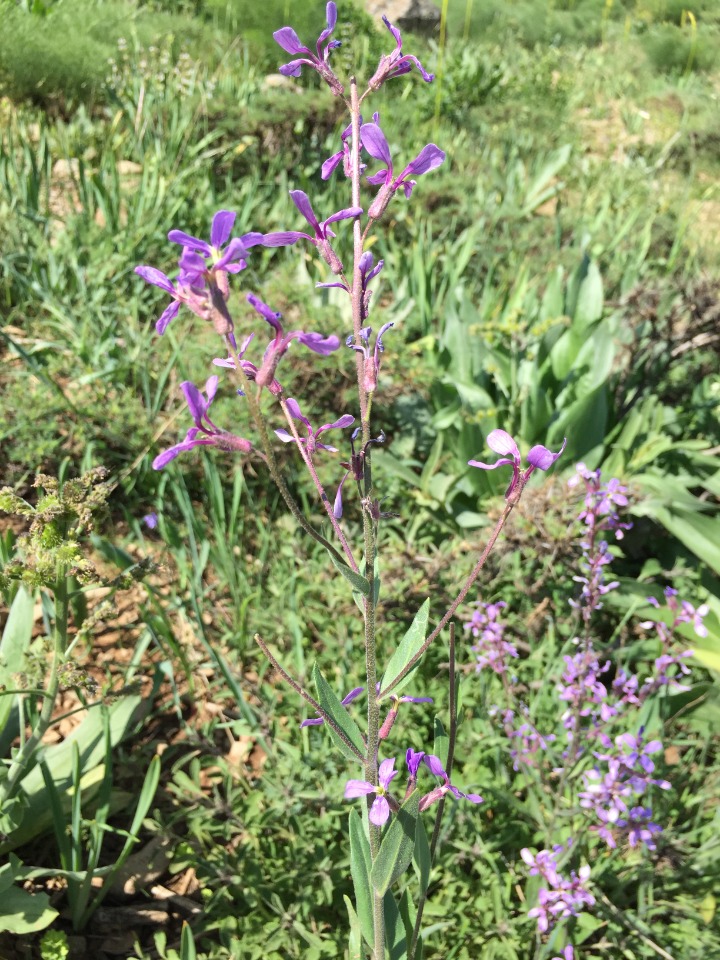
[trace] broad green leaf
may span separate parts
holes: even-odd
[[[14,687],[13,676],[23,672],[26,652],[32,637],[34,603],[35,599],[33,594],[28,592],[21,584],[10,608],[0,644],[0,689]],[[2,695],[0,699],[0,731],[4,729],[10,715],[14,699],[14,695]]]
[[[356,748],[358,753],[363,756],[366,751],[359,728],[325,679],[316,664],[313,669],[313,679],[318,695],[318,700],[324,711],[332,718],[348,739]],[[354,761],[359,760],[358,756],[338,734],[331,725],[326,723],[325,727],[336,745],[347,758]]]
[[[355,896],[355,907],[362,932],[368,944],[372,947],[374,939],[373,912],[373,894],[370,881],[371,859],[369,843],[360,817],[356,810],[351,810],[349,818],[350,857],[350,866]]]
[[[415,789],[394,816],[384,835],[380,849],[371,869],[371,879],[374,889],[382,896],[398,878],[404,874],[412,859],[415,845],[416,824],[420,799],[420,791]]]
[[[370,597],[371,586],[368,580],[360,574],[355,572],[348,566],[340,561],[332,554],[329,555],[335,567],[352,586],[354,591],[361,593],[365,597]]]
[[[659,522],[701,560],[709,565],[716,573],[720,574],[720,518],[700,513],[691,513],[687,511],[675,512],[660,507],[655,509],[654,514]]]
[[[428,598],[423,604],[414,619],[410,627],[388,662],[381,684],[381,692],[392,683],[422,646],[426,638],[430,602]],[[396,694],[404,687],[411,678],[415,668],[398,683],[392,692]]]
[[[44,893],[32,894],[21,888],[14,886],[9,889],[3,891],[2,902],[0,909],[0,932],[7,932],[17,936],[24,935],[42,930],[48,927],[58,916],[58,911],[51,907],[48,895]]]

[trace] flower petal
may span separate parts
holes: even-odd
[[[389,146],[386,138],[379,125],[372,123],[362,124],[360,131],[360,136],[362,144],[370,155],[374,158],[383,161],[392,171],[392,160]]]
[[[520,461],[520,453],[517,445],[513,438],[505,431],[500,429],[495,429],[487,436],[486,441],[491,450],[501,455],[511,455],[515,461]]]
[[[390,813],[390,808],[387,799],[383,796],[377,796],[372,805],[369,814],[369,820],[376,826],[383,826],[388,820]]]
[[[220,210],[214,215],[211,227],[210,240],[211,246],[218,249],[226,243],[230,236],[236,217],[234,212],[226,210]]]
[[[565,438],[559,451],[555,454],[542,445],[535,445],[529,452],[527,456],[527,461],[534,467],[542,470],[546,470],[558,459],[565,449],[567,442],[567,438]]]
[[[286,26],[273,33],[273,37],[278,44],[287,52],[291,54],[305,53],[312,56],[311,51],[306,47],[302,45],[294,29],[288,26]]]
[[[376,792],[376,788],[368,782],[359,780],[352,779],[346,782],[344,793],[345,799],[350,799],[372,794]]]

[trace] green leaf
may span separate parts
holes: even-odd
[[[33,594],[28,592],[21,584],[10,608],[0,644],[0,689],[16,686],[13,680],[13,675],[23,672],[24,668],[26,652],[32,638],[33,616],[35,599]],[[0,699],[0,732],[5,728],[15,699],[14,695],[2,695]]]
[[[449,738],[444,728],[442,721],[437,715],[434,722],[434,741],[433,752],[438,758],[442,763],[444,770],[447,766],[447,762],[449,749]]]
[[[390,960],[405,960],[407,952],[406,941],[406,927],[392,892],[388,890],[383,897],[383,905],[385,924],[385,935],[386,945],[389,950]]]
[[[190,925],[185,921],[182,926],[180,948],[180,960],[196,960],[197,955],[192,931]]]
[[[338,560],[334,555],[330,554],[330,557],[335,567],[352,586],[354,591],[358,592],[366,597],[370,597],[371,586],[369,581],[362,575],[353,571],[350,567]]]
[[[432,863],[429,844],[425,827],[421,818],[418,818],[416,826],[415,849],[414,847],[413,861],[416,867],[420,888],[420,896],[424,895],[428,888],[430,874]]]
[[[362,934],[358,917],[348,896],[344,895],[343,897],[348,914],[349,924],[349,929],[348,950],[349,960],[363,960]]]
[[[323,709],[343,732],[347,738],[357,749],[357,753],[342,739],[330,724],[325,724],[326,729],[337,746],[348,759],[356,761],[365,754],[365,746],[359,729],[345,707],[325,679],[316,664],[313,669],[313,679],[318,695],[318,700]]]
[[[7,890],[3,891],[2,902],[0,909],[0,932],[6,932],[16,935],[24,935],[42,930],[49,926],[58,916],[58,911],[51,907],[48,895],[44,893],[32,894],[20,888],[14,886]]]
[[[410,627],[396,650],[391,657],[384,674],[381,684],[381,693],[379,699],[383,699],[382,691],[392,683],[422,646],[426,637],[430,602],[428,597],[417,613]],[[411,680],[415,667],[399,683],[392,691],[395,695]]]
[[[371,869],[371,879],[373,886],[378,893],[383,895],[398,878],[404,874],[412,859],[415,846],[416,823],[421,792],[415,789],[403,804],[385,832],[380,849]]]
[[[350,853],[350,866],[355,896],[355,907],[363,935],[370,946],[374,943],[373,905],[373,894],[370,881],[371,857],[368,838],[366,837],[362,821],[356,810],[350,812],[349,821]]]

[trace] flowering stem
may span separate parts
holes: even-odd
[[[378,698],[383,698],[395,688],[399,683],[414,667],[424,654],[431,644],[452,618],[460,605],[465,599],[471,587],[479,575],[503,527],[519,498],[515,496],[512,500],[508,500],[502,513],[490,537],[486,546],[467,580],[443,617],[436,627],[430,634],[422,646],[395,678],[391,684],[379,693]]]
[[[247,388],[245,392],[253,421],[261,440],[269,471],[286,505],[303,530],[319,543],[340,562],[344,564],[344,559],[338,550],[321,534],[312,527],[292,497],[278,466],[268,433],[266,424],[260,408],[259,395],[255,395],[253,391],[254,384],[243,369],[237,351],[228,337],[225,337],[225,343],[234,362],[236,377],[243,386]]]
[[[456,672],[455,624],[450,622],[449,635],[449,739],[446,769],[449,778],[451,778],[454,759],[454,753],[457,731]],[[408,956],[412,960],[419,960],[416,954],[424,907],[427,899],[427,889],[420,894],[417,910]],[[442,796],[438,802],[430,845],[430,866],[432,867],[438,843],[446,797]]]
[[[357,757],[361,763],[365,759],[362,755],[334,720],[314,699],[280,664],[270,651],[266,643],[259,634],[255,634],[254,639],[270,663],[283,678],[323,719],[337,734],[344,743]]]
[[[317,474],[309,452],[301,441],[294,420],[287,407],[287,401],[282,396],[280,402],[292,434],[298,448],[310,474],[331,523],[340,541],[351,568],[355,573],[360,572],[353,555],[352,550],[338,521],[334,514],[333,509]]]
[[[365,765],[365,779],[374,785],[378,785],[379,706],[376,694],[377,680],[375,621],[375,598],[374,575],[376,538],[373,520],[366,505],[370,500],[372,485],[369,444],[370,432],[368,395],[364,382],[364,354],[356,350],[357,376],[363,447],[365,451],[363,485],[363,522],[365,575],[371,584],[370,595],[363,600],[368,713],[367,755]],[[363,294],[360,264],[363,252],[363,233],[358,217],[353,223],[353,273],[351,297],[355,343],[359,346],[363,315]],[[356,77],[350,77],[352,205],[360,207],[360,106]],[[374,960],[385,960],[385,938],[383,898],[373,890]],[[369,832],[370,850],[373,861],[377,857],[380,845],[380,829],[370,823]]]

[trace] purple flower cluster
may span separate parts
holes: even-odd
[[[464,629],[471,632],[478,641],[472,648],[477,655],[477,671],[487,668],[500,675],[506,672],[508,667],[508,658],[518,658],[518,652],[514,645],[502,638],[506,627],[498,618],[501,612],[507,605],[503,600],[492,604],[478,601],[471,619],[464,624]]]
[[[522,858],[529,868],[529,875],[540,875],[546,884],[538,891],[538,904],[528,912],[528,916],[537,919],[539,933],[545,933],[553,927],[557,921],[572,916],[576,916],[587,906],[593,906],[596,900],[587,885],[591,871],[588,865],[581,866],[577,873],[573,870],[567,878],[560,873],[558,859],[566,851],[563,846],[555,846],[552,851],[542,850],[533,855],[527,847],[521,850]]]
[[[620,586],[617,580],[605,584],[604,568],[614,560],[607,541],[601,538],[601,533],[612,532],[616,540],[622,540],[625,531],[631,528],[633,524],[621,520],[618,509],[628,506],[627,490],[615,477],[602,485],[600,470],[590,471],[583,462],[576,465],[576,475],[568,481],[568,487],[573,488],[583,482],[585,486],[584,504],[578,518],[587,528],[585,537],[581,543],[583,554],[581,565],[584,574],[572,578],[582,585],[580,600],[571,600],[570,605],[580,609],[587,627],[592,612],[602,607],[601,597]]]
[[[522,767],[533,767],[537,765],[538,754],[547,750],[549,744],[556,740],[555,734],[542,735],[530,721],[525,721],[515,730],[509,731],[509,736],[514,745],[511,749],[510,754],[513,761],[513,769],[518,773]]]
[[[587,644],[578,654],[563,656],[565,665],[558,688],[559,699],[569,705],[562,717],[562,722],[570,741],[575,740],[580,727],[582,718],[591,718],[595,725],[609,721],[617,712],[616,708],[607,702],[608,690],[599,678],[610,669],[610,661],[601,664],[591,644]]]
[[[651,776],[656,768],[652,756],[662,750],[662,743],[658,739],[644,743],[642,728],[637,736],[627,732],[616,737],[610,752],[594,754],[598,762],[594,769],[584,774],[585,790],[579,793],[581,806],[595,815],[600,823],[592,828],[612,847],[616,847],[619,834],[625,834],[632,846],[642,841],[652,850],[655,846],[652,837],[662,829],[651,821],[651,807],[638,805],[636,799],[645,795],[652,785],[664,790],[670,789],[669,781]]]

